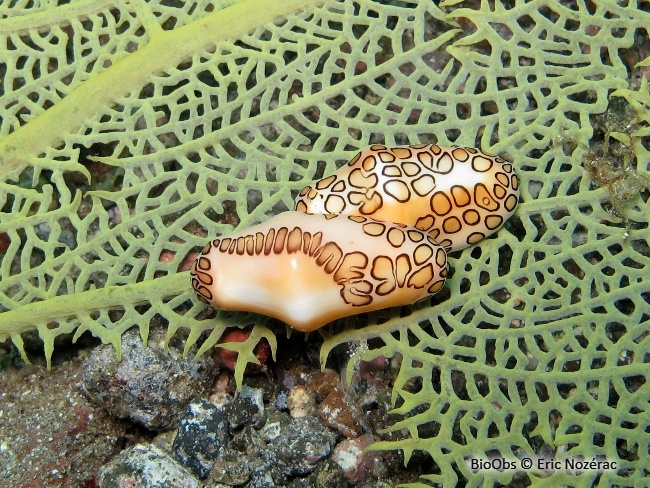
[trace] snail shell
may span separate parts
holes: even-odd
[[[519,183],[512,164],[498,157],[490,156],[475,148],[447,147],[423,144],[411,146],[390,148],[380,145],[374,145],[364,150],[334,174],[304,188],[297,197],[295,210],[308,213],[362,215],[386,222],[396,222],[417,227],[430,233],[433,238],[450,251],[465,249],[497,231],[516,209],[519,196]]]
[[[279,318],[299,331],[312,331],[338,318],[384,308],[409,304],[428,297],[441,289],[448,272],[446,252],[428,233],[410,226],[373,220],[363,216],[311,215],[299,212],[284,212],[259,225],[218,238],[208,243],[197,258],[191,270],[192,286],[202,301],[221,309],[257,312]]]

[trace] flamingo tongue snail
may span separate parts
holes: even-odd
[[[191,283],[200,300],[221,309],[258,312],[278,318],[299,331],[311,331],[339,318],[389,307],[411,304],[437,293],[443,287],[448,271],[446,252],[464,249],[497,231],[513,213],[518,203],[519,185],[511,163],[473,148],[447,147],[426,144],[404,147],[370,146],[335,173],[303,189],[296,200],[296,211],[282,213],[261,224],[216,239],[207,244],[197,258],[191,270]]]
[[[378,220],[396,222],[417,227],[428,232],[449,251],[461,250],[496,232],[513,213],[518,203],[519,185],[511,163],[497,157],[492,157],[475,148],[447,147],[432,145],[421,145],[389,148],[378,144],[364,150],[334,174],[318,181],[314,185],[303,188],[296,201],[295,210],[307,213],[326,213],[364,215]]]
[[[253,311],[279,318],[299,331],[312,331],[338,318],[378,309],[409,304],[428,297],[441,289],[448,272],[446,252],[429,234],[416,228],[394,223],[376,221],[362,216],[312,215],[296,212],[284,212],[266,222],[212,241],[207,244],[195,262],[191,271],[192,285],[202,301],[221,309]]]

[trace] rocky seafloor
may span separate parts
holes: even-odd
[[[420,474],[435,469],[429,458],[416,452],[406,467],[400,452],[365,449],[376,441],[401,437],[406,432],[382,432],[398,418],[391,414],[391,387],[398,365],[398,358],[357,363],[350,385],[342,379],[353,345],[337,348],[323,370],[318,363],[318,338],[295,334],[290,338],[279,337],[277,362],[262,351],[262,366],[249,367],[241,389],[237,390],[232,370],[232,353],[218,347],[194,360],[194,351],[183,357],[183,339],[173,338],[167,351],[163,348],[165,329],[153,329],[147,347],[143,347],[138,331],[129,331],[123,337],[121,362],[112,346],[104,345],[67,350],[63,349],[50,372],[40,365],[13,365],[0,372],[0,485],[7,488],[55,486],[68,487],[204,487],[208,488],[317,487],[377,487],[417,481]],[[10,347],[1,356],[11,357]]]

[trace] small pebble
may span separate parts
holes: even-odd
[[[359,404],[341,387],[337,387],[327,396],[319,406],[317,413],[320,418],[329,426],[336,429],[348,438],[358,437],[363,433],[363,429],[362,425],[364,417],[363,411]]]
[[[291,422],[291,418],[287,413],[280,411],[272,407],[268,409],[267,420],[263,427],[258,432],[261,438],[268,443],[272,443],[282,434],[283,430],[287,428]]]
[[[323,371],[317,371],[312,374],[306,375],[306,381],[305,386],[314,396],[317,402],[321,402],[325,397],[341,383],[340,375],[332,369],[327,368]]]
[[[286,476],[307,474],[314,470],[319,460],[329,456],[336,440],[336,434],[319,419],[314,417],[302,417],[304,418],[293,419],[286,428],[282,429],[281,433],[269,447],[275,452],[276,459]]]
[[[51,233],[52,232],[51,227],[48,223],[42,223],[35,226],[34,231],[40,240],[44,241],[48,241]]]
[[[228,424],[225,412],[202,398],[190,403],[181,418],[178,432],[173,444],[174,457],[200,478],[206,478],[210,473],[219,455],[228,444],[229,437]]]
[[[316,470],[309,474],[299,486],[302,488],[345,488],[349,486],[346,480],[342,469],[337,463],[330,459],[328,459],[318,464]]]
[[[300,418],[308,416],[314,410],[315,402],[313,395],[309,393],[306,387],[302,386],[294,386],[290,391],[287,401],[287,406],[290,412],[291,418]]]
[[[237,389],[233,375],[228,371],[224,370],[220,370],[217,375],[214,381],[213,386],[213,391],[216,393],[225,393],[230,395],[234,395]]]
[[[342,468],[346,480],[351,484],[357,484],[369,477],[376,478],[387,474],[379,452],[370,450],[364,452],[363,450],[374,442],[374,437],[368,433],[356,438],[344,440],[335,447],[331,458]]]
[[[278,468],[283,477],[288,478],[297,475],[304,475],[313,471],[321,460],[329,456],[336,441],[336,434],[319,419],[311,416],[294,419],[284,412],[279,411],[273,407],[269,407],[266,424],[258,431],[253,430],[248,445],[240,447],[247,451],[256,450],[263,461],[255,471],[263,471],[268,470],[269,466]]]
[[[76,242],[75,235],[70,229],[65,228],[61,230],[59,238],[59,242],[64,244],[70,249],[75,249],[77,246]]]
[[[377,377],[381,378],[385,373],[388,368],[389,364],[388,359],[384,356],[380,356],[370,361],[361,361],[359,365],[359,373],[360,377],[367,381]]]
[[[263,400],[263,390],[243,385],[240,394],[228,405],[228,420],[231,427],[236,429],[248,425],[258,428],[264,424],[265,416]]]
[[[158,433],[151,442],[151,443],[165,452],[171,453],[174,440],[177,434],[177,429],[170,429],[172,430],[163,431]]]
[[[306,376],[308,375],[311,370],[307,364],[296,364],[287,369],[281,369],[279,372],[279,377],[282,387],[288,390],[298,385],[304,385]]]
[[[221,454],[215,464],[210,474],[207,485],[209,488],[217,484],[224,484],[230,486],[237,486],[242,485],[248,482],[252,474],[253,470],[248,461],[247,455],[231,449],[225,449]]]
[[[280,391],[277,395],[274,405],[278,410],[287,411],[289,410],[287,403],[288,399],[288,392],[284,391]]]
[[[201,483],[194,476],[163,451],[152,445],[137,445],[123,451],[109,463],[100,469],[99,484],[102,488],[123,488],[127,487],[148,488],[172,487],[179,488],[201,488]]]
[[[227,409],[229,404],[233,401],[233,397],[229,394],[225,392],[221,391],[216,392],[211,394],[208,399],[211,403],[220,408],[224,410]]]
[[[284,478],[277,468],[272,466],[267,465],[266,469],[253,472],[249,481],[248,488],[277,488],[284,485]]]

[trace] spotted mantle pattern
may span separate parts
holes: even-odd
[[[451,146],[423,145],[390,148],[377,144],[360,152],[345,166],[332,175],[302,189],[296,201],[295,210],[308,213],[363,215],[379,220],[412,225],[427,232],[450,252],[471,246],[498,230],[514,211],[518,203],[519,183],[510,163],[498,157],[490,156],[474,148]]]

